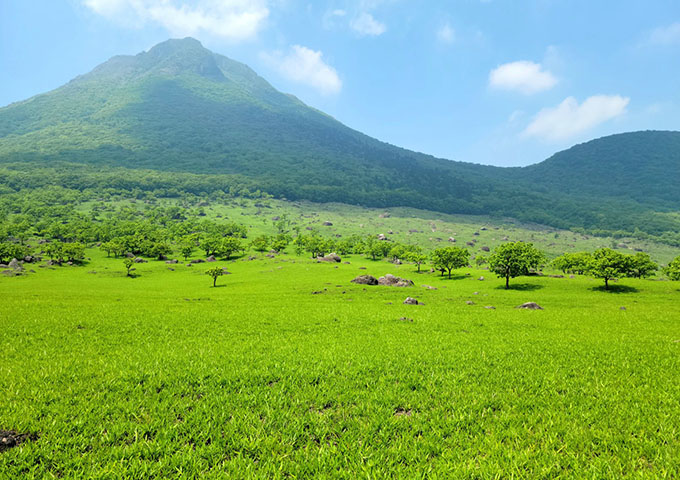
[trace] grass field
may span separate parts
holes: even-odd
[[[0,277],[0,352],[0,429],[31,433],[38,437],[0,453],[0,478],[679,478],[680,472],[680,285],[670,282],[624,279],[609,293],[600,290],[600,281],[584,278],[523,277],[508,291],[486,271],[464,269],[451,279],[357,256],[345,258],[350,264],[327,264],[289,255],[218,263],[231,271],[212,289],[206,263],[191,267],[154,262],[136,265],[137,278],[126,278],[122,261],[89,249],[90,263],[79,267],[35,268],[36,272],[13,278]],[[389,272],[414,280],[414,288],[356,286],[349,281],[363,272],[379,276]],[[545,311],[526,311],[513,308],[526,301],[537,301]],[[401,304],[408,295],[426,304],[417,306]]]

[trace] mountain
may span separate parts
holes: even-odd
[[[26,170],[41,165],[82,164],[102,170],[117,167],[197,174],[237,176],[263,191],[286,198],[341,202],[378,207],[408,206],[445,212],[507,216],[562,227],[641,230],[656,234],[680,230],[678,183],[678,132],[639,132],[600,139],[565,151],[538,165],[524,168],[500,168],[440,159],[380,142],[348,127],[294,97],[277,91],[247,66],[205,49],[197,40],[169,40],[135,56],[117,56],[58,89],[0,109],[0,163],[22,165]],[[216,184],[226,178],[215,176]]]

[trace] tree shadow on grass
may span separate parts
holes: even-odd
[[[618,294],[625,293],[636,293],[640,291],[637,288],[625,285],[610,285],[608,290],[606,290],[604,285],[599,286],[590,288],[593,291],[608,293],[614,293]]]
[[[506,289],[504,284],[496,287],[496,290],[504,290],[527,291],[532,291],[542,289],[545,287],[543,285],[529,284],[524,283],[524,284],[517,284],[510,283],[510,288]]]
[[[227,286],[228,285],[221,284],[217,284],[219,285],[216,285],[210,288],[223,288]]]
[[[441,276],[442,275],[438,276],[439,279],[445,281],[449,281],[462,280],[468,278],[466,275],[462,274],[452,274],[450,279],[446,273],[445,275]]]

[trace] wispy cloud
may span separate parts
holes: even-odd
[[[84,5],[94,12],[128,27],[139,27],[149,23],[160,25],[173,35],[181,36],[205,33],[233,41],[240,41],[254,37],[262,27],[269,14],[267,0],[197,0],[193,1],[173,0],[82,0]]]
[[[445,23],[437,32],[437,37],[439,41],[445,44],[453,44],[455,40],[455,30],[451,27],[449,23]]]
[[[568,97],[556,107],[543,109],[536,115],[524,131],[523,136],[537,137],[551,141],[560,141],[569,139],[600,124],[624,114],[630,99],[619,95],[596,95],[588,98],[580,104],[574,97]]]
[[[489,77],[489,85],[493,88],[506,90],[517,91],[527,95],[536,93],[550,89],[558,83],[557,78],[550,72],[544,69],[540,64],[529,61],[518,61],[504,64],[491,71]]]
[[[650,33],[646,43],[650,45],[658,45],[665,46],[677,44],[680,44],[680,22],[676,22],[667,26],[659,27],[655,29]]]
[[[286,78],[290,81],[312,87],[322,94],[326,95],[337,94],[342,90],[342,82],[334,68],[330,66],[324,61],[322,52],[298,45],[293,45],[287,53],[280,52],[266,53],[262,54],[262,58]]]
[[[378,21],[368,12],[362,12],[350,22],[350,27],[362,36],[378,36],[384,33],[387,29],[386,25]]]

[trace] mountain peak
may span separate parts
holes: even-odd
[[[209,50],[205,49],[199,40],[190,37],[186,37],[181,39],[169,39],[155,45],[147,52],[140,54],[141,55],[150,55],[158,57],[173,55],[179,53],[206,53],[213,54]]]

